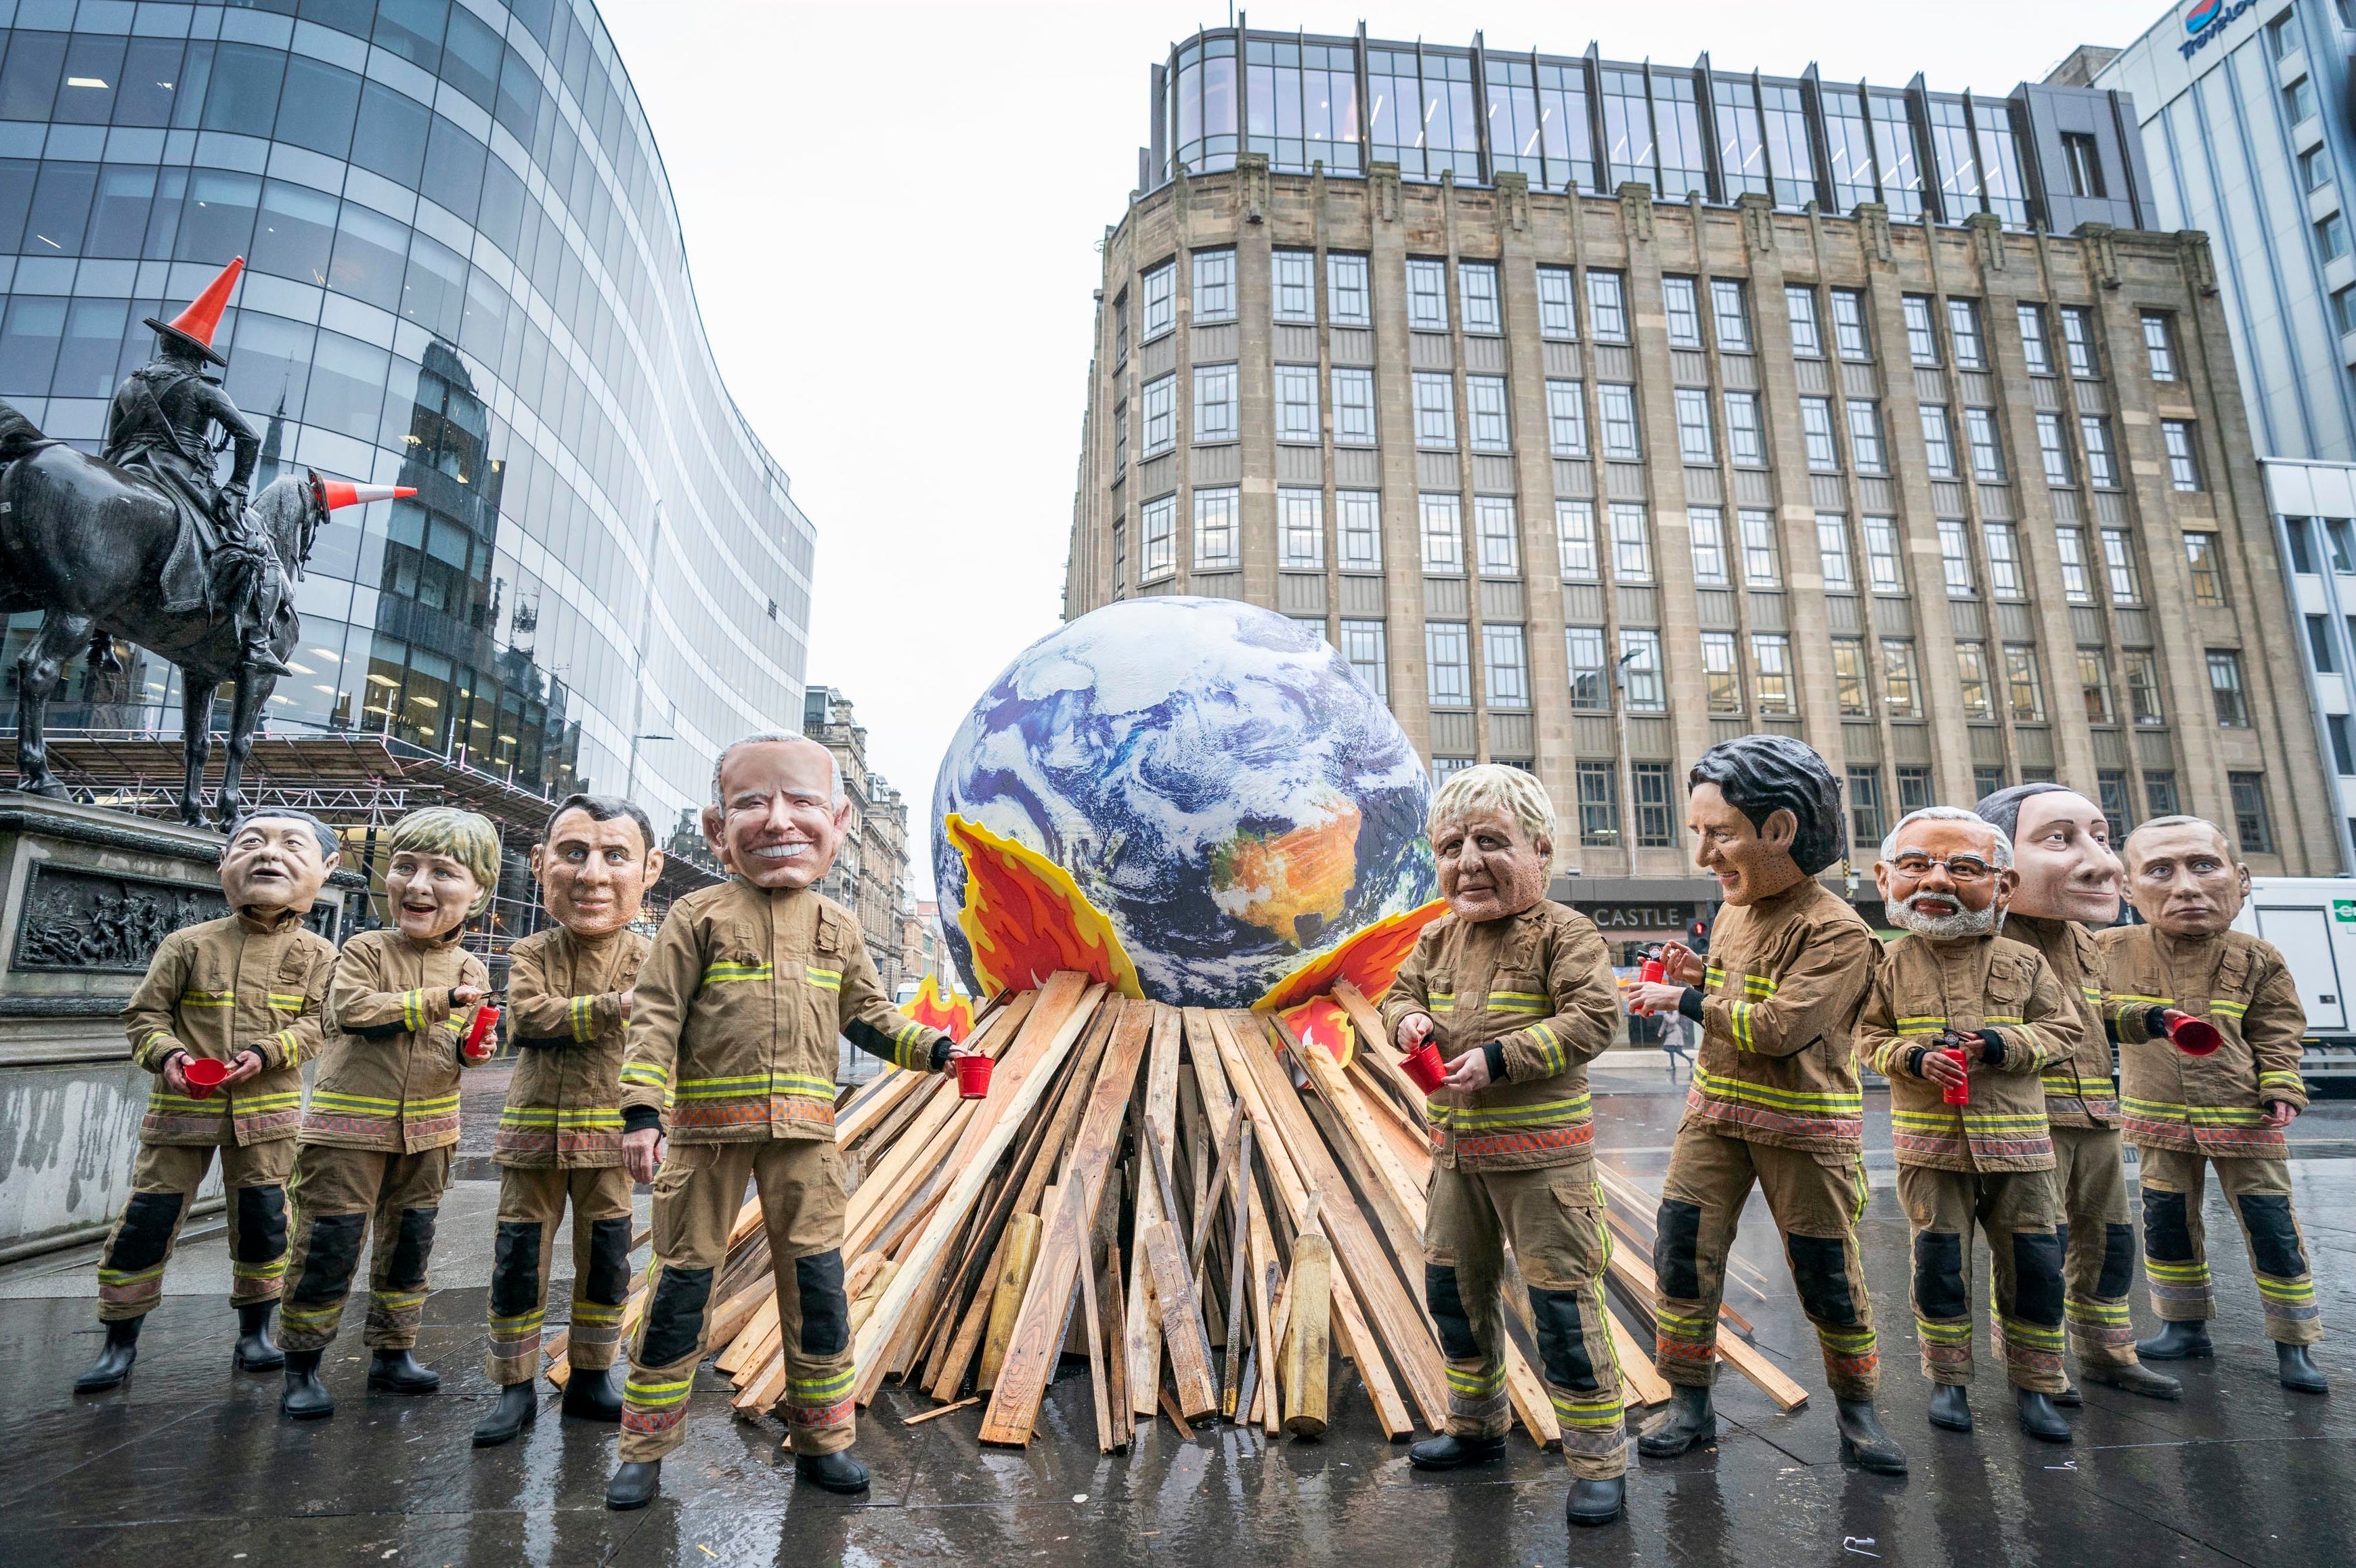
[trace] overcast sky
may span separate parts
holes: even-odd
[[[1185,5],[865,5],[603,0],[604,11],[653,126],[680,214],[703,321],[730,389],[819,531],[809,680],[844,691],[868,731],[868,759],[909,798],[914,885],[929,896],[929,800],[943,746],[971,703],[1017,651],[1058,625],[1102,233],[1121,218],[1149,128],[1149,73],[1175,39],[1231,17],[1226,8]],[[1719,67],[1796,75],[1813,59],[1826,76],[1901,86],[1921,70],[1934,89],[2002,91],[2043,74],[2080,41],[2126,44],[2164,14],[2161,4],[2096,0],[1974,4],[1692,4],[1586,6],[1493,3],[1251,8],[1254,27],[1415,38],[1580,53],[1595,26],[1604,58],[1689,63],[1706,48]]]

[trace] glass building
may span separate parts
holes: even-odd
[[[320,532],[297,596],[304,637],[269,708],[270,735],[378,734],[540,794],[587,789],[635,796],[662,822],[703,800],[717,748],[740,734],[799,727],[814,532],[718,376],[697,310],[675,209],[650,129],[607,32],[587,0],[256,0],[234,5],[0,0],[0,396],[51,435],[94,451],[115,382],[154,350],[145,316],[169,317],[236,254],[249,264],[220,335],[229,391],[265,438],[258,487],[288,467],[417,488],[414,500],[338,510]],[[60,730],[177,733],[179,697],[171,668],[124,647],[121,677],[76,671],[54,714]],[[35,622],[21,615],[7,626],[6,678]]]

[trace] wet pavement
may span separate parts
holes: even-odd
[[[702,1373],[685,1444],[665,1466],[665,1497],[643,1513],[613,1516],[601,1506],[614,1430],[560,1421],[552,1393],[538,1425],[514,1445],[477,1453],[466,1437],[494,1393],[480,1369],[495,1179],[471,1158],[445,1202],[420,1357],[444,1372],[444,1392],[423,1400],[366,1394],[356,1312],[328,1366],[339,1415],[299,1428],[275,1415],[276,1378],[230,1371],[226,1248],[219,1232],[188,1238],[124,1389],[78,1400],[68,1387],[99,1345],[88,1251],[0,1270],[0,1359],[12,1398],[0,1407],[0,1564],[681,1564],[1282,1563],[1551,1564],[2318,1564],[2356,1561],[2356,1101],[2323,1101],[2296,1124],[2295,1196],[2311,1247],[2327,1336],[2316,1357],[2341,1391],[2323,1400],[2280,1390],[2235,1221],[2211,1190],[2208,1218],[2220,1305],[2215,1361],[2183,1366],[2185,1402],[2165,1405],[2089,1386],[2073,1447],[2033,1444],[2017,1431],[2002,1376],[1980,1337],[1974,1436],[1933,1431],[1906,1308],[1906,1228],[1890,1187],[1886,1100],[1869,1095],[1871,1199],[1863,1246],[1883,1337],[1883,1419],[1913,1457],[1914,1475],[1895,1482],[1842,1467],[1819,1365],[1762,1205],[1748,1211],[1728,1303],[1755,1325],[1758,1343],[1815,1397],[1790,1417],[1730,1373],[1719,1387],[1722,1434],[1715,1448],[1632,1470],[1626,1521],[1601,1530],[1565,1530],[1562,1464],[1515,1436],[1503,1466],[1443,1477],[1419,1477],[1377,1433],[1355,1380],[1337,1367],[1333,1428],[1321,1444],[1275,1443],[1229,1428],[1184,1440],[1158,1421],[1126,1457],[1097,1455],[1085,1364],[1067,1361],[1028,1452],[981,1448],[976,1408],[905,1428],[930,1402],[892,1387],[862,1417],[858,1452],[876,1478],[863,1503],[795,1487],[776,1425],[732,1420],[722,1379]],[[1618,1053],[1596,1074],[1601,1155],[1656,1191],[1681,1095],[1649,1053]],[[487,1075],[469,1088],[470,1112],[498,1088]]]

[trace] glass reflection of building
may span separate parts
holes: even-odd
[[[718,377],[698,317],[674,208],[644,113],[594,6],[560,0],[255,0],[243,5],[0,0],[0,395],[51,435],[94,450],[114,384],[153,352],[144,317],[170,314],[234,254],[249,264],[222,334],[228,390],[265,436],[262,481],[290,468],[416,487],[414,500],[338,510],[320,531],[297,598],[305,636],[270,707],[271,734],[377,733],[550,794],[582,787],[635,794],[663,822],[701,802],[717,746],[747,730],[795,728],[801,702],[813,531]],[[179,697],[172,670],[127,648],[121,675],[76,670],[52,721],[66,728],[177,730]],[[16,617],[0,663],[7,682],[34,622]]]

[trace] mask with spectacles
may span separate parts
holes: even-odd
[[[1935,867],[1944,867],[1950,880],[1958,886],[1981,884],[1996,876],[1998,871],[1990,862],[1976,855],[1960,854],[1940,859],[1920,851],[1906,851],[1895,855],[1889,865],[1898,875],[1911,881],[1919,881],[1928,876]]]

